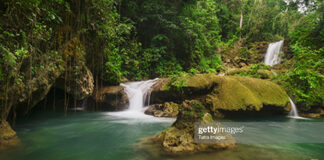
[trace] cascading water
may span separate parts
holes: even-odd
[[[129,111],[140,112],[142,112],[144,106],[147,101],[148,106],[149,105],[150,97],[150,90],[151,88],[155,83],[157,79],[152,80],[143,81],[135,82],[131,82],[123,84],[120,84],[125,87],[125,91],[129,99]]]
[[[291,109],[288,115],[288,117],[298,119],[308,119],[306,118],[300,117],[298,113],[297,107],[296,106],[290,97],[289,98],[291,106]]]
[[[267,66],[268,65],[272,66],[280,63],[281,59],[281,54],[284,42],[284,40],[282,40],[274,43],[270,43],[268,47],[267,52],[265,56],[264,62]],[[301,117],[298,115],[298,111],[295,104],[294,103],[289,96],[290,103],[291,105],[291,109],[288,115],[288,117],[298,119],[308,119],[306,118]],[[274,75],[278,75],[274,72],[273,73]]]
[[[134,82],[122,83],[121,86],[124,86],[124,90],[126,93],[128,97],[129,101],[129,106],[128,110],[120,112],[115,112],[109,114],[111,115],[120,116],[124,117],[135,118],[146,118],[149,116],[144,114],[145,107],[144,109],[144,107],[149,105],[151,87],[155,84],[158,79],[158,78],[151,80]]]
[[[274,43],[270,43],[265,56],[264,62],[267,66],[268,65],[272,66],[280,63],[281,59],[281,57],[280,52],[282,51],[284,40],[282,40]]]

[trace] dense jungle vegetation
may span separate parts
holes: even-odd
[[[282,85],[306,110],[313,106],[321,106],[324,100],[324,11],[324,0],[318,0],[174,0],[40,0],[1,0],[0,5],[0,87],[2,106],[7,106],[11,95],[23,92],[29,93],[28,88],[32,87],[31,83],[45,73],[52,73],[77,74],[85,65],[90,69],[94,77],[96,87],[100,84],[118,84],[122,81],[129,80],[138,80],[159,77],[176,77],[181,74],[214,73],[223,72],[229,68],[238,66],[229,65],[236,56],[244,60],[249,67],[254,69],[271,68],[260,64],[262,60],[254,63],[249,61],[253,55],[255,46],[261,42],[272,42],[284,39],[288,44],[291,57],[286,59],[277,69],[282,71],[272,79]],[[6,119],[4,112],[9,113],[8,107],[2,107],[0,111],[2,115],[2,119]],[[231,62],[226,61],[230,56]],[[247,74],[243,76],[254,76]]]

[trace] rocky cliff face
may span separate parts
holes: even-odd
[[[31,109],[38,103],[45,98],[49,91],[52,87],[56,87],[64,89],[67,93],[71,95],[76,99],[83,99],[91,95],[94,89],[94,82],[92,74],[89,70],[85,64],[85,59],[82,54],[75,50],[67,53],[63,51],[61,54],[53,55],[45,55],[50,53],[44,53],[44,56],[48,56],[47,62],[43,63],[48,64],[43,67],[36,70],[32,77],[24,81],[17,81],[14,83],[8,83],[4,93],[3,91],[0,100],[0,106],[1,120],[2,128],[6,128],[6,132],[0,132],[0,143],[5,143],[6,140],[8,140],[7,131],[10,131],[10,135],[15,133],[10,127],[6,121],[9,113],[18,113],[22,115],[27,113]],[[72,41],[69,41],[70,45],[74,49],[79,46]]]
[[[1,127],[0,136],[0,143],[4,143],[9,137],[13,137],[14,132],[7,123],[8,118],[13,119],[19,114],[25,114],[44,98],[53,87],[57,87],[63,89],[77,100],[85,98],[92,94],[94,87],[94,82],[92,74],[88,68],[85,57],[87,54],[84,32],[80,31],[90,27],[83,17],[89,12],[90,6],[84,1],[72,1],[61,3],[40,1],[36,6],[28,3],[18,3],[11,1],[1,1],[2,12],[11,14],[0,14],[1,31],[11,34],[7,35],[1,34],[0,45],[1,72],[0,85],[0,123]],[[49,8],[57,14],[50,19],[48,13]]]

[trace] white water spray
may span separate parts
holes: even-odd
[[[125,87],[124,89],[128,97],[129,101],[129,106],[128,110],[120,112],[116,112],[108,113],[111,115],[121,116],[125,117],[134,118],[143,118],[152,117],[144,114],[145,109],[144,107],[149,105],[151,88],[156,82],[159,79],[157,78],[152,80],[133,82],[123,83],[120,85]]]
[[[140,112],[144,109],[142,108],[145,107],[145,104],[149,105],[150,97],[150,90],[157,80],[158,79],[154,79],[154,80],[141,81],[137,82],[131,82],[123,84],[120,84],[125,87],[125,91],[129,99],[129,111]]]
[[[282,40],[274,43],[270,43],[265,56],[264,62],[267,66],[268,65],[272,66],[280,63],[281,59],[281,57],[280,52],[282,51],[284,40]]]
[[[299,116],[298,111],[296,106],[290,97],[289,98],[291,106],[291,109],[288,115],[288,117],[298,119],[306,119],[308,118],[301,117]]]

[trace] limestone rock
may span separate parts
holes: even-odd
[[[12,146],[17,146],[19,144],[19,140],[16,135],[16,132],[12,129],[8,123],[9,122],[4,121],[0,121],[0,150],[11,147]]]
[[[169,90],[168,87],[169,82],[170,84],[170,79],[168,78],[161,78],[157,80],[157,81],[152,87],[151,91],[151,95],[150,104],[161,104],[165,102],[172,101],[176,100],[182,98],[178,96],[177,97],[177,93],[175,93]]]
[[[195,99],[201,102],[212,111],[214,116],[219,116],[219,113],[225,111],[238,112],[261,111],[274,112],[278,114],[287,114],[290,109],[289,101],[287,93],[278,85],[268,80],[264,80],[256,78],[233,76],[219,76],[215,74],[198,74],[183,78],[183,84],[179,90],[179,86],[174,85],[170,79],[166,80],[152,91],[151,99],[155,99],[153,102],[167,101],[173,101],[179,103],[187,99]],[[161,95],[165,95],[158,98],[158,101],[155,97]]]
[[[84,68],[80,71],[76,72],[76,74],[72,74],[71,77],[66,80],[65,81],[66,85],[65,86],[65,91],[70,94],[75,98],[78,100],[81,100],[85,98],[90,96],[93,92],[94,88],[94,80],[91,71],[86,67],[82,67]]]
[[[114,111],[118,110],[122,110],[127,108],[129,103],[127,95],[124,91],[124,87],[122,86],[108,86],[100,88],[98,91],[96,91],[93,97],[94,101],[98,106],[100,108],[104,110],[108,110],[110,111],[114,110]]]
[[[145,114],[152,115],[156,117],[176,117],[178,113],[179,108],[178,104],[177,104],[173,102],[166,102],[163,104],[156,104],[150,105],[148,109],[145,112]]]
[[[231,148],[235,147],[235,139],[231,135],[227,134],[227,138],[231,141],[224,143],[194,143],[194,122],[213,122],[212,116],[209,114],[207,109],[198,101],[193,100],[191,101],[186,101],[181,105],[180,110],[175,123],[170,127],[158,135],[152,138],[152,142],[156,143],[160,143],[163,149],[168,152],[176,154],[182,154],[198,152],[207,151],[211,151]]]

